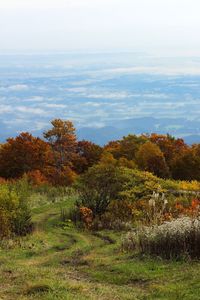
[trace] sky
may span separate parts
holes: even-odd
[[[200,55],[200,41],[199,37],[200,27],[200,20],[199,16],[200,8],[200,0],[0,0],[0,53],[10,52],[21,52],[84,51],[130,51],[149,52],[183,55]]]

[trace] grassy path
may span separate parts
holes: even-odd
[[[196,262],[189,263],[177,262],[163,262],[159,260],[140,259],[120,252],[120,234],[112,232],[102,232],[95,234],[78,230],[72,226],[65,228],[57,226],[59,218],[59,206],[55,204],[50,206],[45,206],[34,211],[34,215],[35,231],[31,236],[18,240],[15,245],[7,245],[8,249],[0,249],[0,299],[8,299],[12,300],[17,299],[43,299],[47,300],[64,299],[75,299],[79,300],[86,299],[120,299],[128,299],[143,300],[147,299],[186,300],[200,300],[200,264]]]

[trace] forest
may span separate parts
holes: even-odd
[[[200,269],[200,144],[187,145],[181,138],[153,133],[138,135],[130,134],[119,140],[111,141],[102,147],[89,141],[77,140],[75,127],[71,121],[56,119],[51,122],[49,129],[43,133],[43,137],[36,137],[26,131],[15,137],[8,138],[6,142],[0,145],[0,288],[0,299],[144,299],[199,299],[200,287],[199,281]]]

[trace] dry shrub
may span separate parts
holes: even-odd
[[[157,256],[161,257],[165,259],[173,259],[171,258],[179,259],[184,257],[188,257],[192,259],[200,259],[200,218],[195,218],[183,217],[177,219],[170,222],[166,222],[161,225],[157,225],[149,227],[142,227],[138,230],[127,234],[122,243],[123,249],[128,250],[135,250],[136,248],[143,254]]]

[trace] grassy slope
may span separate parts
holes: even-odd
[[[131,257],[127,254],[120,252],[120,234],[112,232],[102,232],[95,235],[91,233],[80,231],[72,226],[64,229],[56,226],[59,216],[59,205],[55,204],[50,206],[44,206],[39,209],[35,209],[33,218],[36,225],[36,229],[32,236],[24,238],[20,240],[20,245],[12,248],[8,251],[4,250],[0,250],[0,299],[43,299],[47,300],[64,299],[146,299],[166,299],[195,300],[200,299],[200,263],[194,262],[189,263],[177,262],[170,263],[157,260],[144,259],[142,260],[135,256]]]

